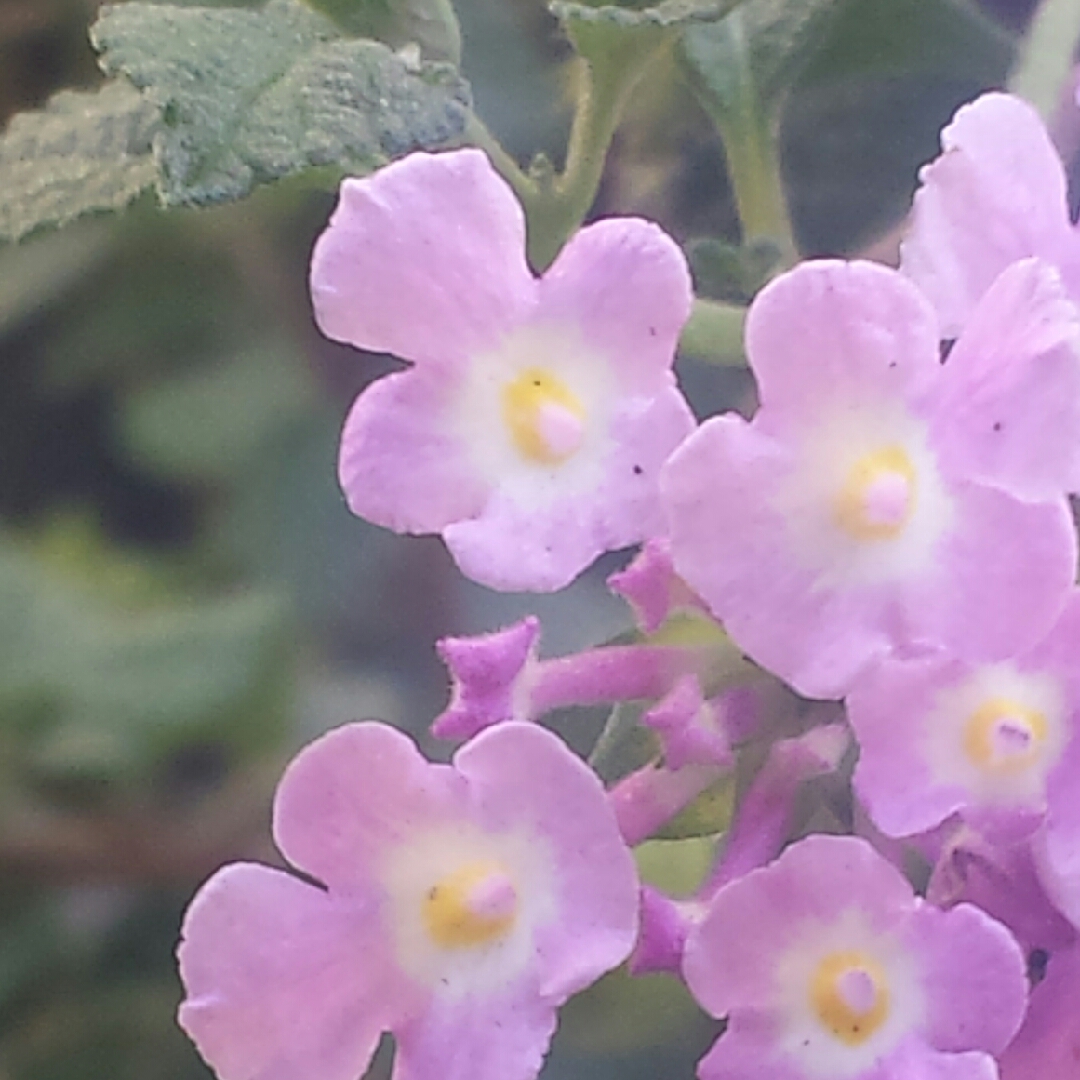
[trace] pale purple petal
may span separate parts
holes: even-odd
[[[1080,946],[1075,945],[1051,955],[1045,978],[1032,989],[1030,1007],[1020,1032],[1000,1057],[1001,1080],[1073,1080],[1078,1074],[1080,1059],[1080,1013],[1076,1007],[1080,996]]]
[[[818,576],[797,561],[787,518],[769,499],[795,465],[794,451],[732,413],[708,421],[672,456],[661,481],[669,518],[672,548],[677,571],[704,600],[740,647],[759,663],[783,678],[807,697],[841,697],[866,664],[892,647],[895,617],[888,618],[893,601],[886,590],[845,591],[819,588]]]
[[[854,903],[876,925],[887,929],[913,909],[914,901],[909,883],[867,843],[859,838],[815,835],[793,844],[773,863],[728,884],[717,893],[703,922],[691,933],[685,950],[684,975],[695,998],[714,1016],[721,1017],[735,1009],[772,1008],[776,1003],[775,959],[805,935],[806,920],[826,927]]]
[[[1035,255],[1057,264],[1076,240],[1071,234],[1066,198],[1066,183],[1061,161],[1035,109],[1018,98],[993,92],[960,109],[941,137],[944,154],[920,172],[921,186],[915,197],[911,230],[902,247],[902,268],[930,297],[941,317],[945,335],[955,338],[995,278],[1013,262]]]
[[[352,513],[399,532],[418,533],[438,532],[451,522],[478,515],[484,507],[490,487],[470,460],[458,434],[451,428],[450,413],[457,388],[457,375],[440,368],[421,368],[386,376],[366,388],[354,402],[343,429],[339,460],[339,480]]]
[[[187,995],[178,1020],[222,1080],[354,1080],[364,1072],[386,1024],[402,1003],[391,998],[376,922],[372,910],[348,906],[315,887],[282,872],[253,864],[233,864],[213,876],[198,893],[185,916],[178,956]]]
[[[919,291],[894,270],[870,262],[810,261],[775,279],[759,293],[749,311],[747,323],[747,352],[760,392],[761,403],[772,411],[815,412],[820,406],[823,390],[840,386],[856,396],[915,398],[937,378],[939,366],[938,330],[933,312]]]
[[[317,321],[326,336],[369,350],[389,352],[409,361],[461,363],[480,350],[492,347],[500,336],[527,316],[536,302],[536,283],[524,262],[525,219],[516,198],[480,150],[468,149],[436,155],[415,152],[367,177],[343,182],[339,205],[315,248],[312,261],[311,286]]]
[[[1048,779],[1048,814],[1045,827],[1036,850],[1039,873],[1050,897],[1074,926],[1080,927],[1080,799],[1077,794],[1080,783],[1080,739],[1074,738]]]
[[[1027,260],[1011,266],[996,279],[974,312],[945,364],[934,404],[941,420],[935,432],[935,442],[946,466],[953,474],[998,486],[1023,499],[1048,500],[1080,488],[1080,317],[1052,267],[1037,260]]]
[[[557,1021],[554,1007],[540,997],[530,980],[525,985],[509,987],[494,998],[468,998],[451,1001],[435,1000],[427,1011],[410,1022],[395,1029],[397,1048],[393,1080],[534,1080],[541,1067]]]
[[[548,492],[500,489],[494,493],[480,516],[447,526],[442,535],[462,572],[473,580],[498,590],[546,592],[558,590],[569,583],[601,553],[634,544],[662,532],[663,522],[657,488],[659,469],[695,424],[686,402],[670,381],[668,387],[651,399],[637,398],[623,403],[611,426],[610,444],[595,485],[562,492],[555,477]]]
[[[472,818],[488,831],[528,826],[545,839],[556,865],[555,915],[550,925],[541,928],[536,945],[536,978],[541,997],[557,1005],[627,957],[637,936],[638,888],[634,861],[619,832],[600,779],[552,733],[535,725],[510,722],[485,730],[456,753],[454,766],[468,784]]]
[[[409,839],[416,830],[459,820],[465,815],[465,783],[449,767],[428,763],[408,736],[384,724],[370,722],[341,726],[305,747],[289,765],[279,785],[274,804],[274,839],[289,862],[343,895],[370,896],[374,889],[373,866],[386,850]]]
[[[1003,925],[970,904],[962,904],[945,912],[921,901],[908,927],[908,940],[925,973],[925,986],[928,997],[925,1034],[928,1044],[939,1050],[952,1052],[973,1050],[999,1054],[1018,1030],[1027,1006],[1026,960],[1016,940]]]
[[[876,827],[889,837],[901,837],[928,831],[968,804],[970,795],[958,781],[950,783],[934,776],[927,756],[928,724],[934,721],[934,702],[939,692],[959,682],[966,668],[938,652],[909,659],[885,658],[856,682],[846,700],[847,714],[859,741],[860,755],[853,780],[856,791]]]
[[[613,218],[589,225],[573,236],[540,283],[540,308],[542,320],[577,326],[585,342],[617,364],[620,382],[626,393],[649,393],[664,389],[666,384],[665,373],[671,369],[680,332],[689,315],[692,296],[690,275],[681,249],[662,229],[648,221],[632,218]]]
[[[876,1067],[861,1076],[858,1080],[998,1080],[995,1062],[990,1055],[975,1051],[963,1053],[942,1053],[929,1047],[913,1037]]]
[[[778,1032],[775,1018],[767,1012],[760,1012],[750,1009],[742,1009],[730,1018],[727,1029],[698,1065],[699,1080],[807,1080],[806,1073],[793,1058],[777,1053]]]
[[[956,507],[955,526],[944,541],[933,572],[909,583],[909,609],[913,614],[913,637],[945,646],[969,661],[1002,660],[1030,647],[1046,634],[1061,612],[1074,580],[1076,564],[1076,532],[1065,500],[1043,504],[1024,504],[1000,490],[956,483],[951,494]]]

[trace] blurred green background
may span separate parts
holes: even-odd
[[[438,540],[397,538],[350,517],[335,484],[336,438],[347,406],[364,385],[397,365],[323,341],[312,324],[305,285],[309,251],[333,204],[333,194],[302,180],[286,182],[224,209],[162,212],[147,199],[130,210],[0,248],[0,1080],[195,1080],[208,1074],[172,1021],[180,994],[171,959],[182,909],[199,883],[225,860],[275,857],[268,833],[268,805],[281,765],[302,741],[335,724],[375,715],[421,734],[446,697],[445,677],[431,646],[440,635],[492,628],[532,609],[544,618],[546,651],[558,653],[609,637],[627,625],[627,614],[602,588],[612,558],[558,598],[497,597],[460,580]],[[783,163],[797,235],[805,254],[889,252],[920,164],[935,154],[938,130],[958,103],[1002,81],[1030,3],[988,0],[984,9],[952,0],[842,0],[826,38],[802,72],[783,114]],[[594,214],[641,213],[660,221],[682,241],[739,241],[719,140],[673,64],[649,75],[616,139]],[[467,75],[481,116],[520,160],[541,149],[560,159],[570,112],[570,50],[541,0],[459,0]],[[689,1076],[712,1030],[673,982],[656,976],[631,989],[617,976],[570,1009],[546,1076]],[[0,0],[0,123],[64,87],[93,85],[99,77],[85,34],[98,6],[91,0]],[[747,389],[745,373],[683,364],[682,376],[702,414],[734,401]],[[697,267],[702,291],[721,292],[703,263]]]

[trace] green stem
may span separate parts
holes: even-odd
[[[746,364],[743,342],[746,309],[710,300],[695,299],[690,317],[682,332],[679,348],[681,353],[724,366],[741,366]]]
[[[550,265],[566,241],[579,227],[593,204],[602,177],[608,150],[629,98],[649,65],[674,39],[674,31],[658,29],[654,32],[636,34],[625,47],[588,50],[578,46],[583,58],[582,84],[571,128],[564,171],[546,184],[541,183],[535,195],[523,199],[529,223],[529,256],[535,270],[542,271]]]
[[[471,111],[467,119],[464,140],[468,144],[483,150],[487,155],[495,168],[512,187],[520,200],[525,203],[538,195],[539,189],[535,181],[523,171],[514,159],[502,146],[480,118]]]
[[[780,169],[777,123],[763,105],[751,64],[752,54],[741,10],[736,10],[727,16],[726,23],[731,37],[729,58],[733,68],[728,74],[732,91],[723,105],[711,94],[702,92],[701,99],[721,136],[736,205],[742,228],[744,245],[763,238],[776,243],[781,249],[781,267],[790,266],[797,260],[797,251]]]
[[[1059,102],[1059,98],[1073,65],[1075,49],[1080,33],[1080,0],[1043,0],[1034,17],[1025,43],[1009,81],[1009,89],[1031,102],[1039,111],[1045,120],[1049,120]]]

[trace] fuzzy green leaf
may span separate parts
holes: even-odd
[[[394,48],[400,48],[414,43],[419,46],[425,58],[459,64],[461,56],[461,33],[451,0],[306,0],[309,6],[325,14],[348,33],[380,40]]]
[[[747,97],[751,93],[764,113],[771,114],[824,39],[825,32],[845,0],[748,0],[727,18],[704,25],[689,27],[682,40],[683,54],[689,66],[700,81],[699,89],[712,99],[712,107],[717,110],[739,112],[749,107]]]
[[[155,182],[155,168],[151,154],[151,135],[158,112],[126,83],[116,82],[90,92],[65,91],[55,95],[41,111],[16,115],[0,139],[0,239],[17,240],[42,227],[62,225],[88,212],[114,210],[127,205]]]
[[[343,38],[329,20],[296,0],[270,0],[261,10],[192,8],[134,2],[105,8],[90,34],[106,71],[125,74],[161,112],[162,123],[153,138],[160,196],[166,205],[219,203],[243,197],[255,187],[317,166],[364,173],[412,150],[448,146],[462,136],[469,104],[469,88],[449,64],[411,64],[379,42]]]
[[[662,0],[658,3],[640,4],[628,6],[552,0],[549,6],[554,14],[565,23],[577,21],[623,29],[675,26],[691,22],[714,20],[722,17],[745,0]]]

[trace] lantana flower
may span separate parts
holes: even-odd
[[[1034,644],[1057,618],[1073,579],[1077,540],[1064,496],[1076,467],[1080,427],[1058,429],[1060,414],[1080,409],[1080,373],[1076,317],[1053,270],[1034,259],[1015,264],[997,279],[944,365],[939,360],[939,329],[930,305],[906,278],[872,263],[809,262],[776,279],[759,294],[748,315],[747,349],[762,401],[751,423],[732,413],[708,420],[672,455],[663,475],[675,568],[752,657],[809,697],[842,697],[869,662],[892,649],[937,644],[973,661],[1003,659]]]
[[[639,219],[605,219],[578,232],[542,278],[533,277],[525,260],[525,221],[517,199],[480,151],[468,149],[436,155],[414,153],[367,178],[344,181],[338,207],[313,253],[311,284],[316,317],[325,335],[361,348],[391,353],[414,365],[368,386],[353,406],[343,432],[338,476],[353,513],[403,533],[440,533],[464,574],[479,582],[503,590],[549,591],[561,588],[602,552],[632,545],[662,531],[656,479],[660,465],[695,425],[671,368],[678,336],[691,308],[691,282],[681,250],[659,227]]]
[[[562,1002],[628,956],[637,925],[637,876],[598,779],[557,737],[536,725],[508,723],[485,732],[460,750],[451,766],[427,763],[407,736],[383,724],[367,723],[339,728],[304,749],[287,769],[276,794],[274,836],[283,856],[307,877],[244,862],[218,871],[196,895],[185,918],[179,960],[187,997],[180,1010],[180,1022],[222,1080],[355,1080],[362,1075],[384,1030],[395,1034],[397,1080],[530,1080],[538,1072]]]
[[[921,170],[908,234],[901,247],[901,269],[923,289],[938,311],[945,336],[956,338],[996,277],[1015,261],[1036,255],[1058,268],[1072,297],[1080,301],[1080,234],[1070,218],[1066,175],[1059,156],[1036,109],[1022,99],[1002,93],[988,93],[960,109],[941,135],[942,155]]]
[[[877,827],[891,837],[925,832],[955,813],[991,838],[1014,841],[1038,828],[1046,812],[1048,779],[1080,722],[1080,590],[1074,589],[1063,613],[1049,633],[1037,646],[1008,660],[990,664],[969,664],[937,652],[914,658],[885,658],[855,684],[847,700],[848,715],[862,747],[854,785]]]
[[[905,878],[866,842],[854,837],[812,836],[790,847],[773,863],[721,888],[702,923],[689,934],[683,970],[694,997],[714,1016],[727,1018],[727,1029],[699,1066],[701,1080],[910,1080],[916,1076],[958,1080],[995,1080],[993,1056],[1005,1049],[1024,1016],[1027,997],[1024,956],[1006,928],[969,904],[944,912],[915,897]]]

